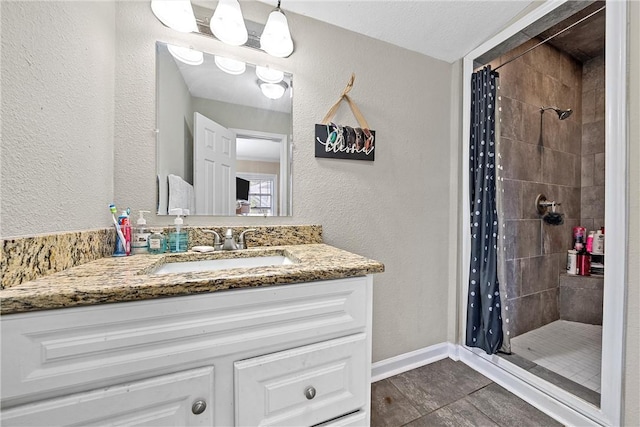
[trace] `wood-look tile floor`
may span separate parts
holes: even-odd
[[[371,419],[371,427],[430,426],[479,426],[524,427],[561,426],[561,424],[461,362],[456,362],[447,358],[413,370],[382,380],[372,384]]]

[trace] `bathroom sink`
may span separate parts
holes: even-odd
[[[238,268],[263,267],[271,266],[288,265],[295,264],[292,260],[285,256],[277,255],[275,256],[262,256],[239,258],[233,258],[206,260],[178,262],[174,262],[166,263],[153,270],[150,274],[190,273],[220,270]]]

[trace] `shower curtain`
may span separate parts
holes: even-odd
[[[501,104],[499,76],[496,76],[497,99],[497,103],[495,125],[495,162],[496,178],[495,182],[496,188],[496,207],[498,218],[497,253],[497,274],[501,304],[500,308],[502,320],[502,345],[499,351],[504,353],[511,354],[510,333],[513,324],[510,321],[510,305],[507,292],[506,236],[505,229],[505,215],[503,206],[504,194],[504,169],[501,154],[501,141],[500,130],[502,121],[501,110],[502,112]]]
[[[496,137],[496,98],[498,73],[492,71],[490,65],[472,74],[470,148],[469,152],[471,256],[470,260],[466,334],[466,345],[483,349],[488,354],[493,354],[502,348],[503,334],[501,292],[498,277],[498,241],[504,238],[499,231],[499,222],[496,194]],[[500,244],[501,254],[504,261],[504,245]]]

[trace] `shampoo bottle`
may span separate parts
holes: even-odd
[[[592,253],[598,255],[604,255],[604,235],[602,231],[603,230],[597,230],[596,234],[594,235],[593,244],[593,248]]]
[[[595,232],[594,231],[590,231],[586,241],[586,250],[588,253],[592,253],[593,251],[594,236]]]
[[[567,274],[573,275],[577,275],[578,273],[577,255],[577,251],[575,250],[568,250],[567,264],[566,271],[567,269]]]
[[[132,254],[144,254],[148,253],[148,239],[151,233],[146,224],[146,220],[144,217],[144,213],[149,213],[150,211],[139,210],[139,217],[137,220],[136,225],[133,229],[133,235],[132,239],[131,250]]]
[[[173,253],[182,252],[186,252],[188,248],[188,234],[184,227],[184,222],[182,216],[182,209],[175,209],[174,212],[177,215],[174,221],[174,227],[170,230],[169,235],[169,239],[168,243],[169,247],[169,251]],[[175,212],[179,210],[181,212]]]

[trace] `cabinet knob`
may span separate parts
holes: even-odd
[[[305,389],[304,393],[307,399],[309,400],[313,399],[316,395],[316,389],[312,386],[310,386]]]
[[[206,402],[203,400],[198,400],[194,402],[192,406],[192,410],[193,414],[198,415],[204,412],[206,408]]]

